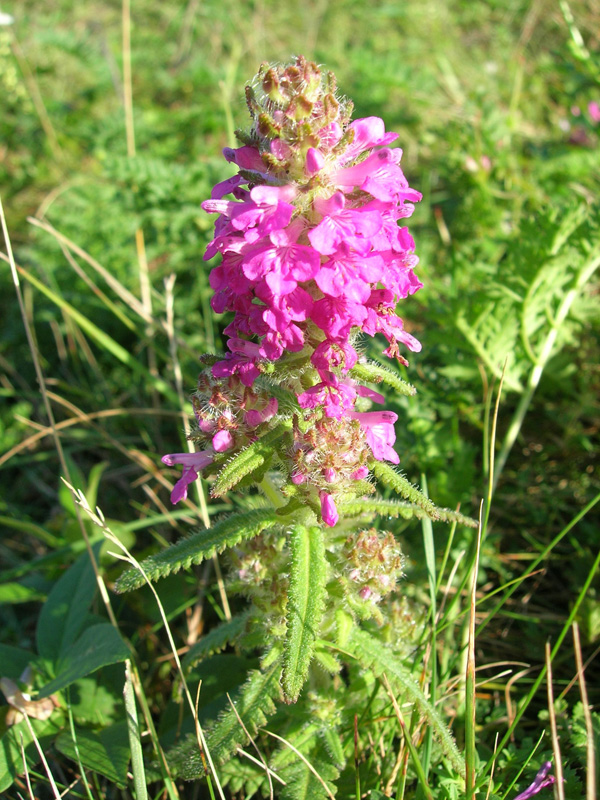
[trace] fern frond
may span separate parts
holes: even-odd
[[[211,496],[220,497],[247,477],[260,470],[264,471],[268,466],[273,453],[272,445],[290,429],[292,424],[290,420],[286,420],[275,428],[231,458],[220,471],[211,490]],[[261,475],[256,478],[260,480]]]
[[[373,362],[368,362],[364,363],[358,362],[350,371],[351,377],[359,380],[378,384],[383,383],[391,387],[399,394],[409,396],[413,396],[417,393],[415,387],[402,379],[398,374],[383,366]]]
[[[376,478],[381,482],[399,494],[406,500],[422,509],[431,520],[436,520],[440,519],[439,511],[433,502],[418,489],[406,478],[386,463],[381,461],[374,461],[368,465]]]
[[[250,610],[244,613],[236,616],[222,623],[213,629],[192,646],[182,660],[182,667],[185,672],[199,661],[208,656],[221,651],[230,644],[234,643],[244,630],[246,624],[250,616]]]
[[[279,521],[273,509],[260,509],[234,514],[218,522],[208,529],[201,530],[174,544],[162,552],[145,559],[141,565],[149,580],[155,581],[180,570],[188,568],[193,564],[198,564],[229,547],[235,546],[242,540],[252,538],[267,528],[274,526]],[[120,593],[140,588],[146,580],[138,569],[129,569],[117,580],[115,590]]]
[[[354,628],[345,644],[345,650],[353,655],[363,667],[370,670],[378,678],[385,673],[391,683],[400,686],[412,703],[416,705],[423,716],[427,720],[443,751],[452,764],[454,769],[461,775],[465,775],[465,764],[452,736],[437,709],[429,701],[409,670],[388,648],[366,631]]]
[[[282,678],[282,684],[286,702],[291,703],[296,701],[305,682],[314,651],[316,637],[321,624],[325,603],[327,567],[323,534],[322,529],[316,526],[308,528],[297,524],[293,529],[290,536],[291,559],[286,621],[287,628],[284,643],[284,664]]]

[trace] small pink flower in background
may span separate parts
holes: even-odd
[[[513,799],[516,800],[528,800],[540,792],[544,788],[551,786],[555,783],[555,776],[549,775],[552,765],[549,761],[544,763],[538,772],[534,781],[526,790]]]
[[[588,105],[588,113],[593,123],[596,124],[600,123],[600,105],[596,102],[590,102]]]

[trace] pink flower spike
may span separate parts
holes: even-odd
[[[534,781],[526,790],[518,795],[514,800],[527,800],[540,792],[542,789],[552,785],[555,783],[555,778],[553,775],[549,775],[552,765],[550,761],[546,761],[538,772]]]
[[[216,433],[212,440],[212,445],[215,451],[219,453],[224,452],[232,447],[234,443],[234,439],[230,431],[225,430],[221,430]]]
[[[339,517],[333,497],[329,494],[325,492],[320,492],[321,510],[321,516],[326,525],[333,527],[337,524]]]

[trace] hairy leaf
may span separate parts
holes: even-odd
[[[316,526],[309,528],[298,525],[293,528],[290,536],[291,560],[286,623],[287,627],[284,645],[284,664],[282,682],[286,702],[296,702],[306,678],[314,650],[315,640],[321,623],[325,600],[325,587],[327,571],[323,533],[322,529]]]
[[[145,559],[141,565],[149,580],[155,581],[183,568],[188,568],[193,564],[198,564],[229,547],[234,546],[244,539],[252,538],[265,529],[276,524],[278,519],[273,509],[258,509],[234,514],[218,522],[210,528],[201,530],[186,538],[181,540],[162,552]],[[124,592],[139,588],[145,581],[141,572],[136,569],[130,569],[119,578],[115,587],[117,592]]]
[[[228,645],[234,642],[243,631],[246,623],[250,616],[250,612],[248,611],[222,623],[213,629],[192,646],[182,661],[182,666],[184,671],[188,669],[205,657],[221,651]]]
[[[231,458],[219,472],[211,491],[212,497],[220,497],[243,480],[242,479],[265,466],[273,455],[273,444],[285,434],[291,426],[291,422],[286,420],[275,428]]]
[[[380,499],[359,499],[337,503],[338,512],[344,517],[358,516],[362,514],[385,516],[394,518],[401,517],[405,519],[415,518],[420,519],[429,516],[422,507],[411,503],[398,501],[391,501]],[[477,521],[456,511],[444,508],[437,508],[438,520],[446,522],[455,522],[470,527],[477,527]]]
[[[451,762],[455,770],[462,776],[465,772],[465,765],[452,736],[437,709],[429,701],[408,668],[400,661],[396,655],[368,632],[354,627],[345,645],[345,650],[353,655],[363,667],[371,670],[377,678],[385,674],[392,683],[400,686],[412,703],[416,705],[421,713],[427,720],[439,742],[446,756]]]
[[[396,492],[411,503],[421,508],[431,520],[436,520],[440,519],[440,512],[433,502],[418,489],[406,478],[386,463],[381,461],[373,461],[369,466],[377,479]]]
[[[280,772],[281,777],[286,781],[286,786],[281,788],[278,796],[283,800],[323,800],[336,794],[336,788],[333,782],[339,777],[339,771],[327,753],[318,748],[304,756],[308,764],[296,755],[294,762]]]
[[[416,389],[410,384],[402,379],[398,374],[383,366],[373,362],[359,363],[354,366],[350,372],[351,376],[356,379],[373,383],[384,383],[394,389],[398,394],[412,396],[416,395]]]
[[[258,728],[266,724],[268,717],[275,713],[276,707],[274,701],[281,698],[280,680],[281,663],[278,659],[265,671],[253,671],[248,679],[238,690],[231,699],[235,706],[235,712],[230,706],[212,727],[204,732],[212,759],[216,763],[223,763],[233,755],[239,746],[243,746],[248,740],[247,729],[249,736],[254,736]],[[168,754],[168,759],[175,773],[187,780],[193,780],[205,775],[197,741],[195,736],[189,736]],[[240,724],[239,719],[243,721],[244,727]]]

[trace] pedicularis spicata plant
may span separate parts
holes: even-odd
[[[187,497],[188,487],[200,475],[211,483],[211,495],[218,499],[236,487],[248,493],[253,502],[142,563],[149,580],[157,579],[226,550],[230,568],[229,587],[250,599],[250,609],[213,629],[186,655],[186,669],[230,644],[261,659],[237,694],[236,705],[207,726],[207,746],[227,778],[227,758],[274,713],[290,742],[302,734],[304,755],[332,782],[351,758],[352,717],[364,706],[381,674],[430,721],[444,756],[461,772],[461,758],[443,721],[406,667],[413,616],[397,593],[403,570],[403,555],[394,534],[385,530],[385,521],[398,516],[473,523],[456,512],[438,508],[394,467],[401,461],[394,448],[396,413],[371,409],[386,402],[374,385],[409,395],[416,391],[395,370],[367,360],[360,352],[362,338],[379,334],[388,342],[384,354],[406,366],[405,352],[420,350],[421,344],[405,329],[396,305],[420,289],[414,243],[405,223],[422,194],[410,188],[400,166],[402,150],[389,147],[397,139],[376,116],[351,121],[352,104],[337,93],[334,75],[299,56],[290,66],[263,65],[246,92],[251,128],[237,133],[241,147],[223,150],[225,158],[237,167],[237,175],[216,185],[202,208],[218,217],[205,258],[222,257],[210,276],[213,311],[233,315],[225,330],[228,352],[223,356],[206,355],[193,398],[195,452],[164,455],[164,464],[183,468],[171,495],[174,504]],[[201,774],[203,762],[194,736],[171,753],[174,769],[188,778]],[[284,770],[291,763],[315,784],[313,798],[325,789],[284,746],[269,764]],[[119,580],[121,591],[142,585],[142,574],[132,569]],[[267,780],[264,770],[244,765],[255,770],[255,781]],[[385,499],[377,494],[377,481],[386,489]],[[288,786],[301,779],[292,771]],[[284,713],[279,701],[294,704]]]

